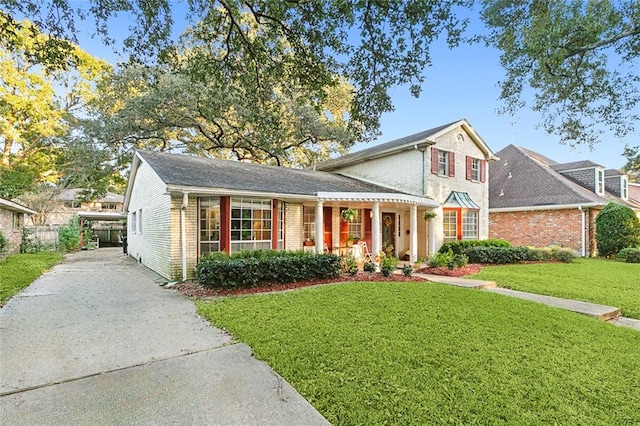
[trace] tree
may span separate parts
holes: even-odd
[[[623,169],[628,175],[631,182],[636,182],[640,183],[640,145],[635,147],[628,147],[624,149],[623,155],[627,158],[627,162]]]
[[[599,256],[610,257],[615,255],[621,250],[628,247],[636,247],[640,242],[640,221],[631,208],[614,202],[609,202],[600,212],[596,217],[596,240]]]
[[[595,145],[604,129],[599,126],[606,126],[618,137],[633,134],[640,119],[638,107],[640,100],[639,56],[640,52],[640,4],[637,0],[619,1],[595,0],[547,1],[537,0],[521,1],[483,0],[482,17],[489,30],[488,34],[477,38],[501,50],[501,62],[506,72],[506,78],[501,83],[501,100],[505,101],[503,112],[513,113],[523,107],[530,88],[534,95],[532,108],[542,114],[542,126],[548,133],[559,135],[563,143]]]
[[[14,199],[45,183],[63,187],[71,182],[78,181],[78,167],[84,165],[84,174],[95,174],[98,169],[88,161],[94,152],[90,143],[79,144],[74,142],[79,136],[78,127],[79,117],[86,113],[83,107],[95,97],[94,83],[109,74],[111,68],[106,62],[93,57],[74,45],[69,45],[71,49],[66,61],[57,66],[39,63],[35,53],[53,39],[42,33],[29,20],[17,23],[7,20],[5,15],[0,12],[0,28],[12,34],[11,43],[0,42],[0,141],[2,145],[0,193]],[[75,152],[75,161],[72,166],[69,158]]]
[[[329,89],[322,99],[311,101],[301,96],[294,87],[284,88],[272,76],[271,93],[267,101],[255,96],[254,85],[222,80],[214,74],[205,82],[195,82],[180,71],[169,72],[161,67],[128,67],[119,71],[111,83],[102,88],[102,93],[95,105],[92,135],[121,154],[128,153],[133,148],[186,151],[200,155],[251,161],[259,163],[295,166],[306,166],[327,158],[334,152],[344,152],[356,140],[357,124],[347,118],[353,89],[345,81]]]
[[[281,88],[293,86],[303,99],[323,99],[328,87],[339,85],[341,75],[354,86],[356,91],[350,110],[350,118],[361,125],[363,140],[377,136],[380,115],[393,109],[388,92],[394,86],[409,85],[414,96],[419,94],[424,68],[430,64],[429,45],[439,37],[444,37],[452,47],[458,42],[465,23],[456,17],[455,7],[469,5],[471,0],[408,0],[401,2],[361,2],[252,0],[188,0],[192,25],[184,38],[194,47],[209,47],[197,50],[193,57],[190,78],[201,83],[219,70],[229,80],[248,82],[251,75],[255,88],[252,98],[267,104],[272,93],[269,84],[274,76],[279,76]],[[91,16],[96,20],[98,32],[109,42],[114,42],[107,30],[109,19],[122,12],[134,15],[136,24],[123,42],[138,61],[159,58],[163,61],[174,56],[170,38],[173,12],[170,0],[149,2],[127,1],[110,2],[92,1],[89,8],[74,9],[69,0],[64,0],[43,4],[34,0],[21,2],[5,1],[7,20],[22,15],[36,17],[42,27],[61,40],[76,40],[75,19]],[[45,63],[54,62],[65,46],[53,46],[51,55],[45,51],[39,56]],[[12,35],[0,31],[0,37],[10,40]]]

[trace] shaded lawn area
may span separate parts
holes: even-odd
[[[29,285],[45,271],[61,261],[63,259],[63,255],[57,252],[40,252],[38,253],[29,253],[12,255],[0,261],[0,306],[3,306],[10,298]]]
[[[621,309],[623,316],[640,319],[640,264],[635,264],[603,259],[578,259],[573,263],[548,263],[493,266],[486,267],[472,278],[495,281],[498,286],[515,290],[584,301],[605,305],[617,307]]]
[[[352,283],[299,290],[294,292],[197,302],[198,312],[214,324],[231,332],[237,339],[250,344],[258,358],[264,360],[288,381],[333,424],[554,424],[640,424],[640,394],[637,387],[640,382],[640,332],[615,326],[584,316],[534,303],[494,294],[431,283],[407,283]]]

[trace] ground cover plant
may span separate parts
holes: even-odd
[[[471,278],[494,281],[501,287],[522,291],[596,303],[620,308],[624,316],[640,319],[640,265],[604,259],[578,259],[573,263],[550,263],[485,266],[480,273]]]
[[[2,306],[13,296],[21,290],[29,285],[45,271],[62,260],[63,256],[59,253],[55,252],[40,252],[38,253],[27,253],[10,256],[3,260],[0,260],[0,306]]]
[[[288,293],[231,298],[197,303],[199,313],[253,348],[256,356],[265,361],[287,380],[333,424],[614,424],[637,424],[640,420],[640,394],[636,391],[640,378],[640,332],[615,326],[573,313],[499,295],[429,283],[355,283],[306,289]]]

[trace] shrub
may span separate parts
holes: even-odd
[[[599,256],[610,257],[615,255],[621,250],[628,247],[634,247],[639,244],[640,234],[640,221],[631,208],[622,205],[614,202],[609,202],[596,217],[596,240]]]
[[[439,249],[439,253],[445,253],[451,250],[453,254],[464,254],[467,249],[471,247],[511,247],[510,243],[504,240],[498,239],[488,239],[486,240],[462,240],[450,241],[443,244]]]
[[[457,267],[460,268],[465,267],[468,263],[468,256],[464,254],[454,254],[453,258],[449,266],[451,270],[452,269]]]
[[[399,259],[392,256],[384,256],[382,259],[381,270],[382,274],[386,277],[390,276],[391,272],[396,268],[399,261]]]
[[[365,262],[363,266],[363,270],[366,272],[375,272],[375,264],[372,262]]]
[[[8,241],[0,229],[0,256],[1,256],[5,253],[8,243]]]
[[[471,263],[500,264],[516,263],[529,260],[529,249],[526,247],[471,247],[467,249],[466,253]]]
[[[640,263],[640,248],[636,248],[628,247],[620,250],[617,256],[618,259],[627,263]]]
[[[446,266],[453,261],[453,251],[449,250],[445,252],[440,252],[436,253],[433,257],[429,259],[428,264],[429,267],[442,267]]]
[[[343,256],[341,259],[341,264],[342,270],[352,276],[354,276],[357,274],[358,270],[357,262],[353,256]]]
[[[573,262],[575,258],[576,257],[574,252],[570,249],[566,248],[556,248],[558,249],[553,249],[551,250],[552,254],[552,258],[558,260],[562,262],[569,263]]]
[[[333,254],[317,254],[287,251],[258,250],[254,252],[243,251],[230,255],[220,252],[210,254],[201,258],[196,268],[197,277],[201,284],[213,287],[242,288],[283,283],[338,276],[341,265],[340,258]],[[253,252],[254,256],[249,255]]]
[[[69,251],[78,250],[80,247],[80,225],[78,216],[73,216],[69,221],[68,225],[59,229],[58,233],[59,239],[60,249],[64,251]]]
[[[405,264],[402,269],[402,273],[407,277],[412,275],[413,271],[413,267],[410,265],[409,264]]]

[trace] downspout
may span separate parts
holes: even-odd
[[[586,229],[585,231],[586,217],[586,210],[584,210],[582,206],[578,206],[578,208],[581,213],[581,253],[582,257],[586,257],[585,235]]]
[[[188,193],[184,192],[183,195],[183,201],[181,207],[181,239],[182,261],[182,280],[185,281],[187,280],[187,264],[186,235],[186,209],[188,205]]]

